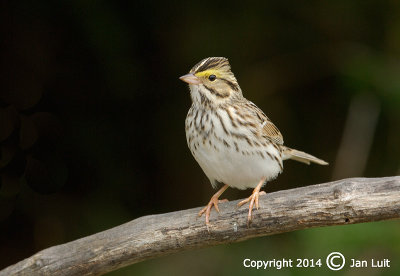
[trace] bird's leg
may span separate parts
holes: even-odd
[[[252,212],[254,204],[255,203],[257,209],[259,209],[259,195],[267,194],[263,191],[260,192],[260,190],[266,179],[264,177],[255,188],[253,191],[252,195],[246,199],[238,203],[238,207],[239,207],[248,202],[250,202],[249,207],[249,209],[247,223],[248,228],[250,224],[252,219]]]
[[[199,218],[204,213],[205,213],[207,229],[209,230],[210,223],[209,222],[210,213],[213,205],[218,213],[219,211],[218,203],[229,201],[227,199],[221,200],[219,200],[219,198],[224,191],[229,187],[226,183],[225,185],[212,196],[207,206],[204,207],[198,214]]]

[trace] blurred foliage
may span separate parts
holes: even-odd
[[[1,2],[0,17],[3,39],[1,55],[0,128],[0,268],[16,262],[44,248],[103,230],[143,215],[165,212],[204,205],[213,192],[205,176],[187,149],[184,130],[184,121],[190,102],[187,86],[177,79],[205,56],[227,56],[246,97],[263,109],[283,133],[287,145],[309,152],[330,162],[330,167],[305,166],[294,162],[285,162],[285,173],[266,186],[267,192],[330,181],[350,102],[355,96],[366,95],[379,101],[381,110],[364,175],[357,176],[379,177],[399,174],[400,170],[400,77],[400,4],[396,1],[284,1],[243,2],[137,1],[22,1]],[[181,274],[194,273],[196,266],[203,273],[226,275],[261,274],[266,271],[243,270],[243,257],[262,259],[297,257],[322,257],[335,250],[352,257],[379,256],[393,260],[400,259],[400,240],[399,221],[308,230],[271,237],[265,237],[241,243],[188,252],[135,265],[109,275],[129,275],[134,272],[146,275],[170,273]],[[228,189],[226,196],[232,199],[248,196],[250,192]],[[321,272],[294,269],[273,272],[299,275]],[[392,269],[374,271],[378,274],[398,275],[400,271],[397,263]],[[347,270],[348,275],[360,275],[365,270]]]

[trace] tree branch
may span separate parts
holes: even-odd
[[[253,212],[253,221],[249,229],[246,225],[248,208],[243,207],[236,209],[237,201],[220,204],[221,213],[217,216],[214,210],[210,220],[212,226],[209,233],[205,225],[204,218],[196,219],[199,208],[142,217],[108,230],[64,244],[48,248],[20,262],[0,271],[0,275],[99,275],[134,263],[161,256],[190,249],[241,241],[255,237],[282,233],[306,228],[376,221],[400,218],[400,177],[388,177],[384,178],[355,178],[271,193],[260,197],[260,209]]]

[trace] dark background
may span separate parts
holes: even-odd
[[[329,162],[330,166],[308,166],[292,161],[285,162],[285,173],[264,188],[267,192],[314,184],[353,176],[382,177],[400,173],[400,4],[396,1],[337,1],[271,1],[242,3],[238,1],[222,2],[186,1],[132,2],[104,1],[1,1],[0,18],[2,32],[0,94],[0,269],[49,246],[63,243],[104,230],[141,216],[190,208],[205,205],[214,191],[185,144],[184,120],[191,103],[187,85],[177,79],[200,60],[209,56],[227,56],[245,96],[262,108],[283,133],[286,145],[311,153]],[[137,264],[110,274],[119,275],[198,274],[238,275],[264,272],[242,268],[243,259],[324,258],[332,251],[340,251],[350,259],[389,258],[392,268],[374,270],[376,274],[400,275],[400,223],[394,221],[307,230],[178,254]],[[288,269],[272,272],[299,275],[318,274],[327,269]],[[225,194],[230,200],[246,197],[252,192],[229,189]],[[358,275],[370,270],[345,269],[348,275]]]

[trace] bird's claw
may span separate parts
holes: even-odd
[[[267,193],[264,191],[260,191],[254,190],[251,196],[250,196],[246,199],[239,202],[237,206],[239,207],[248,202],[250,202],[249,207],[249,209],[247,221],[247,225],[249,228],[252,218],[252,211],[255,203],[256,210],[257,209],[259,209],[259,197],[260,195],[264,195]]]
[[[218,197],[214,197],[214,195],[210,200],[208,204],[198,213],[198,216],[201,217],[205,212],[207,230],[210,231],[209,229],[211,225],[209,221],[209,219],[212,207],[214,207],[217,212],[219,213],[220,211],[218,205],[219,203],[228,202],[228,200],[226,199],[219,200]]]

